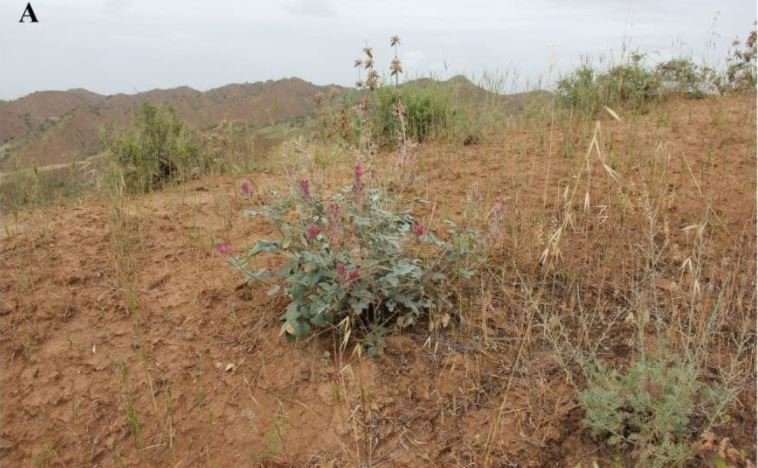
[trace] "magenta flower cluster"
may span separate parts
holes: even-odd
[[[230,253],[231,251],[231,245],[227,243],[221,242],[216,244],[215,244],[214,248],[217,253],[221,255],[226,255]]]
[[[306,239],[310,241],[315,239],[321,232],[320,228],[316,225],[312,223],[306,227],[305,235],[306,233]]]
[[[330,225],[336,225],[339,223],[341,215],[341,208],[337,202],[331,202],[328,207],[327,215]]]
[[[309,181],[306,179],[302,179],[298,181],[298,190],[301,196],[304,200],[308,202],[312,201],[312,196],[310,190]]]
[[[354,182],[353,191],[358,194],[362,192],[364,185],[362,178],[364,173],[364,169],[361,163],[358,161],[354,169]]]
[[[338,262],[335,267],[335,270],[340,281],[344,287],[348,288],[356,281],[361,277],[357,269],[355,269],[348,271],[344,264],[340,262]]]
[[[411,232],[417,237],[419,238],[423,236],[425,232],[425,230],[424,226],[416,223],[414,224],[413,224],[411,228]]]
[[[251,182],[247,180],[244,181],[240,183],[240,192],[242,196],[246,198],[250,198],[253,192],[253,187]]]

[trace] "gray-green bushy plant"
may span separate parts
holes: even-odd
[[[595,435],[607,436],[607,442],[613,446],[623,445],[634,449],[634,454],[643,466],[662,467],[680,464],[692,456],[688,439],[691,430],[690,423],[696,417],[720,407],[718,401],[726,396],[720,389],[699,380],[699,369],[693,361],[677,356],[639,360],[624,372],[608,369],[601,365],[593,366],[588,372],[587,388],[579,393],[579,401],[585,412],[584,422]]]
[[[349,336],[353,330],[362,330],[367,339],[370,355],[378,351],[384,331],[393,326],[404,328],[431,314],[441,317],[444,324],[450,319],[452,283],[474,275],[478,237],[474,231],[458,229],[449,223],[450,243],[439,239],[417,221],[409,211],[396,209],[397,202],[378,189],[365,187],[363,180],[363,167],[359,164],[355,166],[354,183],[326,199],[313,192],[307,179],[298,181],[295,195],[275,205],[266,206],[260,213],[276,227],[280,234],[278,240],[258,240],[245,257],[230,259],[232,266],[242,271],[248,281],[272,281],[271,294],[279,293],[282,280],[285,294],[291,300],[282,317],[282,332],[291,338],[306,337],[314,328],[337,327],[343,335]],[[284,259],[283,267],[273,272],[266,270],[251,271],[247,259],[264,253],[276,253]]]

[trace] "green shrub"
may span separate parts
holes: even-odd
[[[556,94],[561,103],[566,106],[593,111],[599,107],[599,94],[596,83],[595,74],[595,70],[590,66],[586,64],[581,66],[567,76],[560,79],[557,84]]]
[[[655,74],[642,65],[642,56],[637,55],[627,64],[613,67],[607,72],[598,77],[603,100],[610,106],[638,108],[647,100],[657,95],[658,91],[658,83]]]
[[[265,207],[261,213],[282,233],[279,240],[259,240],[243,257],[230,259],[232,266],[243,272],[248,281],[273,281],[272,295],[281,290],[277,277],[285,283],[284,292],[291,301],[282,315],[282,332],[291,338],[305,337],[315,328],[337,326],[343,335],[350,336],[353,330],[371,331],[365,334],[370,355],[380,349],[382,333],[390,326],[406,327],[433,313],[445,325],[450,318],[452,282],[469,277],[474,273],[473,254],[478,242],[476,232],[460,230],[449,224],[451,243],[438,239],[415,219],[409,211],[396,209],[396,201],[387,197],[378,189],[364,187],[362,179],[363,169],[360,164],[355,167],[355,182],[326,200],[313,193],[307,180],[299,181],[295,195],[278,204]],[[272,273],[265,269],[251,272],[246,260],[262,253],[276,253],[284,259],[284,267]]]
[[[478,131],[469,119],[469,115],[453,104],[450,93],[440,87],[407,85],[396,88],[392,86],[380,86],[373,90],[350,94],[340,101],[327,101],[321,98],[317,110],[317,135],[322,141],[335,140],[357,146],[361,132],[361,118],[355,113],[355,107],[366,101],[366,130],[374,144],[384,149],[394,149],[402,139],[402,124],[398,116],[398,103],[402,102],[406,129],[406,137],[415,142],[424,142],[434,140],[461,140],[470,135],[478,136]],[[365,93],[371,93],[368,100]]]
[[[699,368],[693,363],[678,356],[669,359],[659,358],[640,360],[623,373],[608,369],[601,365],[589,370],[587,388],[579,394],[579,401],[585,412],[584,422],[595,435],[606,436],[610,445],[632,447],[642,466],[661,467],[675,465],[685,461],[692,455],[689,447],[690,423],[701,415],[697,410],[706,412],[723,407],[726,398],[724,391],[699,380]]]
[[[697,98],[703,97],[715,91],[716,72],[707,67],[694,64],[691,59],[685,58],[677,58],[657,65],[655,71],[655,75],[658,82],[657,86],[661,94],[674,94]]]
[[[589,114],[594,114],[604,106],[615,108],[640,108],[645,102],[658,94],[658,80],[654,73],[643,65],[643,56],[639,54],[634,54],[628,63],[615,66],[604,72],[598,72],[588,64],[583,65],[572,73],[560,79],[557,84],[556,94],[560,102],[565,105]]]
[[[407,86],[399,88],[384,86],[375,90],[375,105],[372,111],[370,122],[372,137],[377,144],[382,147],[393,147],[398,144],[401,132],[401,124],[397,114],[398,103],[402,102],[405,112],[405,119],[407,136],[414,142],[423,142],[448,136],[453,132],[454,115],[450,95],[443,90],[432,86],[427,87]]]
[[[195,136],[190,130],[177,116],[172,107],[159,107],[144,101],[136,114],[132,126],[125,131],[112,135],[109,142],[110,150],[123,171],[127,190],[135,192],[149,192],[159,188],[169,181],[187,177],[190,173],[204,172],[208,167],[209,161],[201,157],[200,147],[195,143]]]
[[[642,54],[633,54],[630,60],[625,64],[614,66],[605,71],[600,71],[585,63],[569,74],[558,80],[556,87],[556,96],[562,104],[588,115],[594,115],[604,107],[639,110],[648,102],[672,95],[679,95],[697,98],[733,90],[741,91],[754,89],[756,85],[756,32],[752,31],[741,50],[739,40],[733,44],[735,48],[727,59],[727,68],[725,72],[719,72],[705,65],[697,65],[689,58],[675,58],[651,67],[645,65]]]
[[[403,72],[402,65],[397,55],[400,38],[392,35],[389,42],[395,53],[390,65],[390,78],[394,78],[394,86],[383,82],[377,70],[372,47],[363,47],[363,55],[353,63],[358,70],[357,90],[338,97],[331,92],[326,96],[319,93],[315,98],[317,113],[317,136],[323,140],[335,139],[340,142],[356,147],[363,152],[370,152],[373,147],[392,149],[409,142],[422,142],[441,139],[469,144],[477,143],[481,140],[482,124],[472,117],[472,113],[453,103],[452,83],[439,83],[433,80],[420,80],[400,85],[400,76]]]

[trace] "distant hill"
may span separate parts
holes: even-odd
[[[130,121],[132,112],[145,100],[157,104],[170,104],[177,110],[178,115],[196,129],[203,130],[214,126],[224,120],[242,122],[253,127],[262,127],[311,114],[315,108],[314,95],[334,89],[341,94],[345,89],[338,86],[318,86],[297,78],[289,78],[273,81],[239,84],[233,84],[203,92],[187,87],[149,91],[133,95],[119,94],[106,96],[80,89],[36,92],[12,101],[0,101],[0,171],[11,171],[17,163],[20,168],[62,163],[96,154],[102,150],[100,130],[127,125]]]
[[[523,111],[527,103],[546,102],[553,96],[550,92],[542,90],[510,94],[500,94],[486,89],[474,83],[462,75],[457,75],[449,79],[441,81],[427,78],[416,79],[405,83],[400,86],[438,87],[451,93],[453,99],[456,103],[464,105],[468,104],[475,105],[487,104],[499,106],[506,114],[517,114]]]
[[[132,95],[120,94],[105,96],[82,89],[36,92],[12,101],[0,101],[0,172],[7,172],[15,169],[66,163],[102,152],[101,131],[128,125],[133,111],[145,100],[158,104],[168,104],[175,108],[178,115],[196,129],[205,130],[213,127],[224,121],[241,123],[250,128],[262,128],[281,122],[310,116],[315,110],[315,95],[333,93],[342,96],[350,89],[334,85],[318,86],[298,78],[290,78],[272,81],[228,85],[203,92],[187,87],[153,90]],[[526,102],[532,99],[547,99],[551,94],[542,91],[508,95],[500,95],[481,88],[462,76],[457,76],[445,81],[422,79],[409,81],[401,86],[440,86],[451,92],[456,101],[468,103],[488,103],[500,106],[508,113],[521,113]]]

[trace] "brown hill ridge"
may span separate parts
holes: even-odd
[[[124,94],[102,95],[82,89],[36,92],[12,101],[0,101],[0,173],[31,167],[65,163],[91,156],[102,151],[101,132],[105,130],[128,125],[132,111],[143,101],[173,106],[181,118],[200,131],[211,128],[224,120],[243,123],[252,128],[260,128],[280,122],[310,116],[315,110],[314,96],[336,91],[340,95],[350,89],[335,85],[318,86],[297,77],[261,82],[228,85],[203,92],[185,86],[168,89],[158,89],[131,95]],[[531,98],[546,99],[549,93],[543,91],[505,95],[490,92],[476,85],[463,76],[457,76],[445,81],[420,79],[407,82],[403,86],[442,86],[450,90],[455,98],[469,102],[490,102],[500,106],[508,113],[519,113]]]
[[[201,130],[214,126],[223,120],[240,121],[254,127],[266,126],[278,122],[308,115],[314,110],[314,94],[328,91],[333,88],[340,92],[346,89],[338,86],[318,86],[298,78],[289,78],[255,83],[233,84],[203,92],[187,87],[153,90],[132,95],[120,94],[106,96],[81,89],[36,92],[12,101],[0,101],[0,171],[9,171],[17,167],[43,166],[65,162],[95,154],[101,150],[100,130],[125,125],[130,121],[130,113],[143,101],[173,105],[180,117],[195,128]]]

